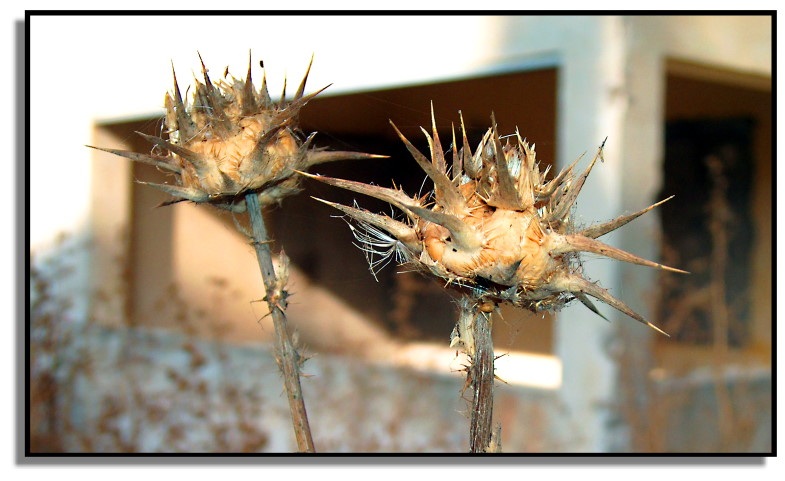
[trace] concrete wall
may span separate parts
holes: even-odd
[[[64,440],[66,452],[199,452],[222,453],[244,452],[287,453],[296,450],[286,398],[282,391],[279,372],[268,344],[240,347],[148,330],[119,330],[96,327],[80,332],[80,356],[91,365],[61,384],[61,396],[73,422]],[[460,397],[464,380],[462,374],[393,366],[380,363],[361,363],[352,358],[317,354],[305,363],[302,387],[317,452],[463,453],[468,451],[468,398]],[[502,386],[498,387],[496,415],[503,424],[503,446],[510,452],[570,452],[578,447],[572,431],[578,420],[566,417],[555,390]]]

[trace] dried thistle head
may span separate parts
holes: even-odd
[[[165,95],[165,125],[168,139],[138,133],[155,146],[150,155],[111,149],[99,149],[139,162],[153,165],[174,175],[175,184],[146,183],[177,198],[162,205],[188,200],[197,203],[207,203],[223,209],[239,212],[246,211],[244,196],[251,192],[257,192],[261,205],[280,203],[282,199],[300,191],[299,178],[294,172],[306,170],[314,165],[337,160],[385,157],[362,153],[328,151],[310,148],[315,132],[303,140],[298,132],[296,124],[299,111],[307,102],[327,88],[304,96],[310,64],[292,100],[285,101],[286,82],[279,102],[273,102],[268,93],[265,76],[259,89],[254,88],[251,75],[251,56],[245,80],[229,76],[227,67],[222,79],[212,81],[202,61],[203,81],[196,79],[192,95],[184,101],[175,75],[173,90]]]
[[[593,297],[658,330],[625,304],[582,276],[578,252],[589,252],[632,263],[678,272],[685,272],[649,261],[601,242],[597,238],[624,225],[663,202],[595,226],[577,230],[570,219],[571,210],[590,171],[602,154],[602,145],[584,173],[576,176],[574,172],[577,161],[547,181],[548,168],[541,172],[535,157],[535,150],[516,131],[517,143],[502,142],[494,120],[474,152],[470,150],[461,116],[462,148],[458,149],[453,128],[452,169],[448,169],[432,113],[433,136],[423,129],[430,147],[430,161],[392,125],[414,158],[434,184],[434,192],[422,197],[410,197],[404,191],[333,178],[308,176],[329,184],[386,201],[402,211],[407,218],[401,220],[353,207],[322,201],[343,212],[357,224],[351,228],[375,268],[395,256],[399,262],[413,264],[453,285],[468,289],[479,304],[507,302],[533,311],[557,309],[575,298],[601,316],[589,297]]]

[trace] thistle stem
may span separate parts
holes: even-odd
[[[486,452],[491,445],[492,429],[494,365],[495,360],[491,332],[491,318],[474,306],[472,329],[474,344],[474,353],[469,373],[473,394],[470,424],[470,452],[475,453]]]
[[[266,293],[266,298],[274,325],[277,360],[284,377],[284,384],[288,399],[297,444],[299,452],[315,452],[313,441],[308,420],[300,383],[299,370],[300,355],[294,347],[288,330],[286,318],[280,303],[276,301],[282,294],[277,286],[269,240],[260,205],[256,193],[248,193],[245,198],[253,235],[253,243],[256,253]]]

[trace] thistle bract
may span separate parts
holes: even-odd
[[[164,96],[166,139],[138,133],[155,146],[152,153],[146,154],[110,149],[99,149],[140,162],[153,165],[173,174],[174,184],[145,183],[176,197],[163,205],[184,201],[210,204],[223,209],[239,212],[246,211],[244,196],[251,192],[257,193],[261,205],[280,203],[285,197],[300,192],[299,177],[294,174],[294,170],[306,170],[316,164],[338,160],[384,157],[364,153],[328,151],[310,148],[315,133],[302,140],[296,126],[298,113],[303,106],[327,87],[308,95],[303,95],[311,63],[292,99],[286,102],[286,82],[279,102],[273,102],[269,95],[264,76],[259,90],[254,88],[251,75],[251,60],[244,80],[229,75],[227,68],[222,79],[212,81],[202,61],[203,82],[197,79],[191,96],[184,100],[175,76],[172,90]]]
[[[649,261],[601,242],[597,238],[620,227],[658,205],[580,230],[573,226],[570,215],[578,195],[593,166],[602,155],[601,146],[583,174],[575,175],[576,161],[551,179],[547,179],[548,168],[541,172],[535,157],[535,149],[516,132],[516,143],[502,142],[494,120],[474,152],[470,149],[461,116],[462,148],[458,149],[453,128],[452,166],[449,170],[432,114],[432,136],[424,129],[430,148],[430,160],[419,151],[392,125],[411,154],[434,184],[433,193],[422,197],[412,197],[400,190],[333,178],[312,176],[320,181],[389,202],[406,214],[402,220],[352,207],[324,201],[356,221],[352,229],[375,268],[386,259],[396,255],[399,262],[413,264],[453,285],[468,289],[477,302],[508,303],[534,311],[557,309],[576,298],[601,316],[589,297],[593,297],[658,330],[624,303],[581,275],[578,252],[589,252],[624,261],[679,272],[685,272]]]

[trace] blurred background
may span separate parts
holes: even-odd
[[[89,145],[147,152],[152,147],[134,133],[161,134],[164,93],[171,88],[173,68],[183,91],[200,72],[199,51],[213,79],[226,72],[244,78],[250,50],[255,81],[265,74],[272,97],[279,96],[286,78],[291,96],[314,55],[306,92],[332,85],[303,109],[299,126],[318,146],[390,155],[390,159],[342,162],[313,169],[322,174],[402,188],[410,194],[429,189],[424,176],[388,123],[391,119],[421,151],[428,148],[419,126],[430,127],[431,103],[445,150],[462,113],[471,145],[476,145],[495,115],[501,134],[516,132],[536,144],[537,160],[557,171],[585,153],[582,169],[606,137],[605,161],[595,167],[579,197],[574,222],[581,227],[633,212],[674,194],[676,198],[603,239],[616,247],[692,272],[686,277],[590,256],[583,259],[584,273],[670,334],[667,338],[604,305],[599,307],[610,323],[577,304],[545,316],[505,307],[493,325],[498,377],[494,418],[501,426],[504,452],[770,452],[772,448],[772,18],[764,16],[543,16],[521,17],[435,16],[31,16],[29,24],[30,103],[29,452],[292,452],[296,447],[271,343],[273,331],[253,250],[229,213],[186,203],[156,208],[168,196],[134,181],[166,181],[163,172],[85,147]],[[288,315],[306,361],[303,390],[317,452],[467,452],[469,398],[461,359],[448,345],[458,308],[438,283],[390,264],[373,276],[345,221],[311,196],[385,212],[387,205],[308,180],[303,193],[266,212],[276,251],[283,247],[292,261]]]

